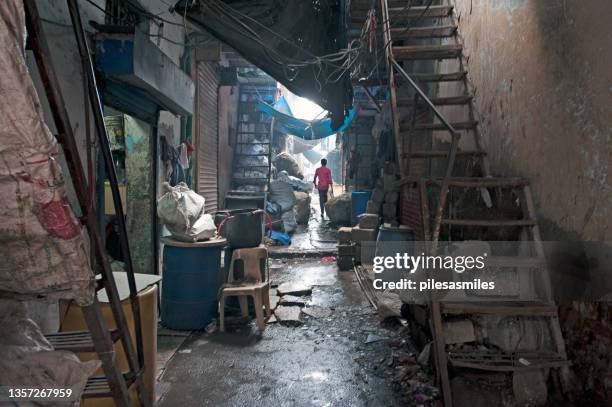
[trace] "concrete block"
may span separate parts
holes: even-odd
[[[370,200],[367,204],[366,212],[372,214],[379,214],[381,209],[381,203]]]
[[[388,218],[395,218],[397,215],[397,204],[396,204],[387,203],[383,204],[382,209],[383,217]]]
[[[310,295],[312,292],[312,287],[299,283],[295,283],[285,282],[277,287],[277,293],[281,296],[289,294],[290,295]]]
[[[474,342],[476,339],[475,337],[474,326],[471,320],[460,320],[458,321],[451,321],[443,323],[443,328],[444,336],[446,344],[453,344],[470,342]]]
[[[338,252],[338,256],[349,256],[353,257],[355,254],[355,245],[356,244],[353,243],[349,244],[345,244],[339,245],[337,246]]]
[[[384,189],[376,188],[372,191],[371,200],[378,203],[382,203],[384,199],[385,195],[385,192],[382,190]]]
[[[399,200],[399,192],[396,191],[393,191],[385,193],[384,202],[385,203],[389,203],[396,204]]]
[[[372,214],[366,213],[358,216],[359,221],[358,224],[360,228],[367,229],[377,229],[380,225],[380,219],[379,215],[375,214]]]
[[[301,312],[300,307],[292,306],[281,306],[279,305],[274,312],[277,319],[282,325],[299,326],[303,324],[300,318]]]
[[[339,244],[346,244],[350,243],[351,239],[352,232],[352,228],[348,227],[343,227],[339,228],[338,233]]]
[[[363,229],[358,226],[352,228],[352,241],[356,243],[360,244],[365,241],[376,241],[377,236],[378,232],[378,229]]]
[[[353,270],[354,260],[353,256],[340,256],[340,254],[337,258],[337,263],[339,270],[344,271]]]
[[[281,297],[280,296],[280,300],[278,304],[280,306],[301,306],[299,307],[305,306],[307,302],[305,298],[291,295],[285,295]]]

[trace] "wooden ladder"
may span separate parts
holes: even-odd
[[[28,35],[28,48],[33,51],[58,133],[56,137],[63,150],[82,214],[81,219],[88,229],[91,247],[99,270],[96,280],[96,291],[105,289],[116,328],[110,331],[104,320],[100,304],[94,294],[93,304],[81,307],[88,330],[47,335],[48,340],[56,350],[66,350],[76,352],[96,352],[105,375],[88,378],[82,398],[112,397],[117,406],[129,406],[133,404],[129,395],[130,385],[135,384],[141,406],[151,406],[152,402],[143,385],[143,356],[141,322],[138,298],[127,238],[125,223],[109,141],[105,130],[100,100],[98,95],[92,63],[76,0],[67,0],[73,26],[83,65],[83,70],[99,143],[103,153],[107,172],[110,181],[115,209],[119,223],[120,241],[127,273],[137,346],[133,344],[112,271],[105,252],[105,247],[94,208],[89,205],[88,183],[79,154],[76,141],[53,65],[49,49],[44,37],[41,20],[35,0],[24,0]],[[121,343],[130,369],[123,373],[117,364],[116,343]]]
[[[444,302],[432,295],[430,313],[437,369],[442,389],[445,406],[452,406],[452,399],[448,363],[457,368],[512,372],[548,368],[561,368],[561,383],[569,388],[569,368],[556,307],[550,294],[550,283],[535,209],[528,180],[514,178],[492,178],[486,153],[482,147],[481,137],[473,106],[473,93],[470,88],[463,56],[463,47],[458,38],[458,26],[454,20],[452,5],[436,5],[411,7],[389,6],[388,0],[381,0],[383,35],[386,48],[391,108],[398,162],[406,175],[398,183],[413,185],[419,190],[424,239],[432,242],[430,254],[436,254],[442,226],[496,228],[521,227],[533,244],[537,255],[527,259],[517,257],[488,259],[486,264],[492,266],[524,268],[538,271],[538,277],[545,280],[548,288],[546,297],[540,302],[509,301],[489,303],[471,302]],[[446,348],[443,315],[493,315],[546,318],[555,347],[554,351],[546,350],[526,353],[516,352],[483,352],[479,354],[463,352],[448,352]],[[490,196],[489,189],[496,188],[518,190],[523,219],[456,219],[448,214],[447,203],[449,191],[454,193],[474,189]],[[431,134],[437,131],[448,131],[452,137],[449,150],[426,150],[412,147],[415,134]],[[411,163],[417,160],[447,160],[445,177],[436,178],[410,173]],[[433,65],[442,60],[455,60],[458,68],[453,72],[443,73],[405,72],[413,61],[432,61]],[[431,98],[420,88],[450,82],[462,83],[463,92],[457,95]],[[475,160],[480,164],[478,177],[453,177],[456,157]],[[441,106],[466,106],[467,112],[466,120],[449,123],[436,108]],[[471,138],[474,150],[458,151],[458,136]],[[437,204],[434,210],[430,210],[430,192],[432,188],[439,188]],[[398,94],[404,86],[410,86],[415,90],[413,98]],[[411,109],[413,113],[400,120],[402,109]],[[416,27],[415,22],[428,21],[426,25]],[[427,108],[433,111],[435,120],[427,113]],[[407,152],[403,150],[405,138],[408,146]]]

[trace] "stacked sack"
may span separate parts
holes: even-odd
[[[376,186],[372,192],[371,198],[368,202],[366,212],[370,214],[381,215],[382,213],[383,222],[392,226],[399,226],[398,217],[399,187],[397,184],[397,177],[395,165],[391,162],[386,162],[384,168],[384,173],[382,178],[377,181]]]

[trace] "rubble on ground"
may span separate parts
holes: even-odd
[[[295,326],[301,326],[303,323],[300,318],[301,312],[301,308],[297,306],[285,306],[279,305],[274,312],[276,318],[282,325]]]

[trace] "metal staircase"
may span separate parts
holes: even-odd
[[[409,6],[410,2],[380,0],[380,8],[387,65],[387,75],[398,164],[402,167],[402,178],[398,183],[409,192],[405,196],[417,197],[421,223],[415,226],[418,237],[431,242],[430,254],[436,254],[441,236],[446,240],[476,231],[486,231],[488,236],[511,228],[520,239],[530,241],[535,252],[531,257],[492,258],[488,265],[528,270],[532,278],[544,280],[547,288],[545,297],[536,302],[514,301],[497,301],[489,303],[466,301],[444,302],[432,293],[429,312],[434,342],[436,364],[446,406],[452,406],[449,365],[456,369],[465,368],[487,371],[515,372],[528,369],[560,368],[561,384],[568,385],[569,378],[568,362],[558,319],[557,308],[552,299],[549,278],[535,209],[528,180],[516,178],[493,178],[486,154],[483,148],[478,123],[475,117],[472,92],[469,84],[465,60],[452,5],[431,5]],[[471,352],[449,351],[445,342],[444,318],[459,315],[491,315],[539,318],[547,321],[554,350],[544,349],[522,354],[518,352]],[[460,217],[463,198],[474,191],[488,198],[482,212],[472,211],[469,218]],[[450,123],[440,111],[447,106],[464,106],[464,118]],[[440,84],[453,82],[462,90],[459,94],[438,96]],[[501,209],[508,203],[517,203],[521,216],[510,216]],[[454,61],[455,71],[439,72],[443,61]],[[473,147],[459,150],[460,141]],[[357,21],[360,13],[351,16]],[[518,363],[521,358],[529,363]]]

